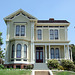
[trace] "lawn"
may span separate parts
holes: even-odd
[[[53,73],[53,75],[75,75],[75,72],[63,71],[52,71]]]
[[[31,73],[31,71],[29,70],[0,70],[0,75],[30,75]]]

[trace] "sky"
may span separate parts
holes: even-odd
[[[75,27],[74,29],[75,25],[75,0],[0,0],[0,32],[2,32],[3,43],[5,44],[2,45],[2,49],[6,47],[6,33],[7,27],[3,19],[5,17],[9,15],[10,14],[11,14],[21,8],[22,9],[32,15],[36,17],[37,19],[42,20],[48,20],[50,18],[54,18],[56,20],[66,20],[70,22],[70,26],[68,28],[68,40],[70,40],[70,44],[75,44]]]

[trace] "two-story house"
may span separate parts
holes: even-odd
[[[4,18],[4,20],[7,26],[7,30],[6,45],[5,63],[5,66],[10,67],[10,66],[14,68],[20,67],[21,68],[25,68],[23,67],[27,64],[42,63],[47,63],[47,60],[55,59],[59,60],[63,59],[67,59],[71,60],[70,59],[69,42],[71,41],[68,41],[67,29],[70,23],[68,21],[64,20],[55,20],[52,18],[51,18],[48,20],[36,20],[38,19],[21,9],[19,9],[19,10]]]

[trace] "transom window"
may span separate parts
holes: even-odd
[[[54,48],[56,49],[52,48],[51,49],[51,59],[58,59],[59,57],[59,48]]]
[[[50,29],[50,40],[55,40],[53,39],[57,40],[58,38],[58,29]]]
[[[37,31],[37,38],[38,40],[42,40],[42,31],[43,30],[39,29]]]
[[[26,30],[25,26],[26,25],[16,25],[16,36],[25,36],[25,28]]]

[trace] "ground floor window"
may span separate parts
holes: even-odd
[[[59,48],[54,48],[56,49],[52,48],[51,49],[51,59],[58,59],[59,57]]]

